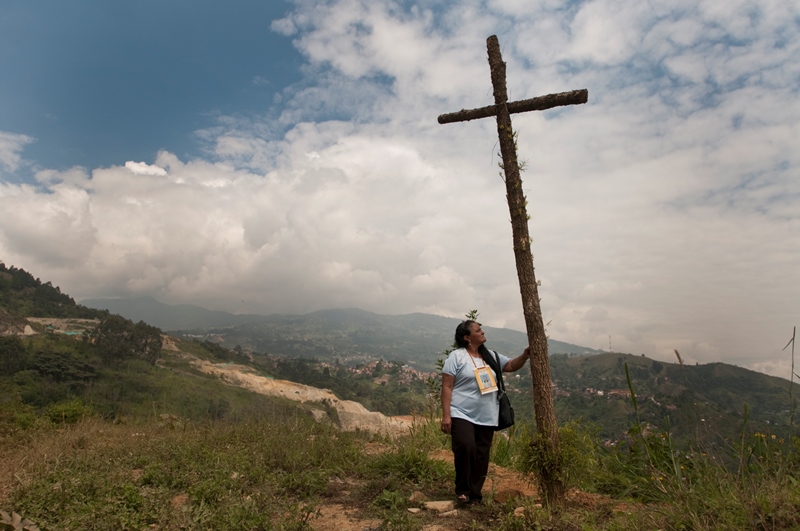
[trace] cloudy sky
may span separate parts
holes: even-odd
[[[511,100],[583,88],[589,91],[588,104],[514,116],[529,212],[535,264],[550,338],[673,361],[676,348],[687,363],[724,361],[789,378],[789,349],[782,351],[800,320],[800,6],[795,0],[605,0],[399,1],[365,0],[104,1],[8,0],[0,5],[0,260],[51,281],[75,298],[151,295],[166,303],[189,303],[239,313],[304,313],[324,308],[355,307],[386,314],[425,312],[457,317],[477,307],[485,324],[524,330],[494,120],[438,125],[438,114],[493,104],[485,40],[496,33],[507,65]]]

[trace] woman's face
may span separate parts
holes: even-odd
[[[474,347],[478,347],[487,341],[484,333],[481,327],[478,323],[472,323],[469,328],[470,334],[466,339],[469,344]]]

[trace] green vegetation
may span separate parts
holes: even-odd
[[[332,479],[361,471],[365,456],[358,450],[362,442],[356,436],[333,432],[288,408],[270,409],[270,420],[257,422],[197,424],[187,423],[176,429],[171,425],[157,424],[114,425],[95,420],[86,420],[71,427],[42,429],[30,435],[23,452],[17,447],[15,455],[26,454],[28,463],[13,471],[21,479],[3,502],[44,529],[142,529],[152,525],[161,529],[306,529],[306,522],[314,516],[316,499],[325,494]]]
[[[790,382],[722,364],[685,366],[614,353],[588,357],[553,356],[553,374],[557,384],[563,482],[575,490],[563,511],[551,512],[536,497],[501,503],[491,491],[484,504],[443,519],[432,511],[408,512],[421,504],[410,497],[418,491],[430,499],[451,499],[453,477],[447,438],[440,432],[434,403],[425,402],[426,382],[401,379],[409,374],[401,362],[368,360],[346,365],[328,360],[277,358],[203,342],[172,339],[164,350],[159,329],[78,306],[58,290],[23,271],[4,267],[0,271],[0,325],[17,330],[31,316],[96,319],[75,336],[37,323],[38,335],[0,335],[0,529],[87,529],[307,530],[328,514],[346,511],[369,529],[420,529],[432,523],[454,529],[510,531],[534,529],[568,530],[715,529],[800,529],[800,441],[789,425]],[[331,423],[316,423],[304,404],[254,394],[197,371],[190,356],[221,364],[243,364],[262,374],[333,389],[341,398],[352,398],[389,413],[430,408],[408,435],[394,440],[337,430]],[[496,436],[491,459],[496,466],[517,470],[535,484],[543,456],[536,453],[535,431],[522,412],[518,426]],[[517,411],[524,412],[530,384],[526,377],[508,380]]]
[[[690,366],[655,361],[645,357],[614,353],[587,357],[552,356],[551,361],[553,377],[561,396],[556,401],[557,415],[561,421],[580,419],[598,425],[600,437],[610,442],[618,441],[628,428],[639,419],[652,430],[665,427],[669,423],[673,439],[679,447],[684,448],[693,440],[711,445],[735,438],[744,418],[744,408],[749,407],[749,423],[754,432],[769,432],[785,439],[798,433],[790,428],[790,381],[721,363]],[[633,409],[625,371],[626,366],[638,399],[638,412]]]
[[[236,420],[260,415],[272,401],[198,373],[180,354],[163,355],[161,331],[140,321],[137,325],[119,316],[77,306],[72,299],[47,283],[43,284],[24,270],[0,265],[0,329],[20,327],[26,317],[49,317],[95,319],[97,324],[76,335],[68,335],[53,328],[36,325],[41,333],[28,336],[0,335],[0,423],[13,432],[31,427],[41,418],[62,422],[75,422],[88,414],[98,414],[110,419],[151,417],[157,419],[162,415],[173,415],[194,420],[227,418]],[[185,342],[180,346],[197,357],[219,362],[248,360],[245,355],[209,343]],[[51,294],[50,298],[40,297],[37,293]],[[51,306],[40,301],[55,300]]]
[[[31,424],[30,416],[68,407],[95,413],[112,420],[129,417],[146,417],[157,418],[162,414],[170,414],[194,420],[231,418],[240,419],[258,415],[270,401],[266,397],[227,385],[217,379],[199,373],[185,360],[175,355],[165,357],[158,367],[143,359],[129,358],[106,363],[93,345],[70,338],[32,336],[27,339],[0,337],[0,365],[13,365],[13,369],[2,372],[0,378],[0,418],[16,419],[11,426],[25,427]],[[73,415],[66,415],[65,420],[76,420]]]
[[[24,270],[13,267],[8,268],[0,261],[0,305],[9,315],[26,316],[72,318],[95,318],[104,313],[99,311],[76,305],[74,300],[67,295],[62,293],[59,287],[55,287],[49,282],[43,283]]]
[[[117,363],[130,358],[139,359],[154,365],[160,356],[162,344],[161,331],[143,322],[135,324],[119,316],[109,315],[102,320],[90,337],[105,363],[110,364]]]
[[[36,425],[0,439],[0,508],[27,518],[42,529],[114,530],[156,528],[164,530],[312,529],[317,521],[345,510],[369,529],[420,529],[434,522],[452,529],[530,530],[751,529],[796,529],[800,522],[800,442],[752,432],[744,425],[739,439],[711,454],[701,447],[677,451],[668,432],[647,433],[634,425],[623,445],[603,448],[590,427],[575,422],[561,428],[566,484],[582,489],[569,497],[565,510],[552,513],[534,497],[502,504],[489,492],[484,504],[445,518],[429,510],[412,515],[407,509],[421,506],[410,495],[419,491],[429,499],[451,499],[452,464],[433,456],[447,456],[447,441],[434,421],[417,425],[407,436],[394,440],[377,439],[358,433],[344,433],[314,421],[297,407],[266,406],[261,417],[240,421],[194,422],[176,418],[118,424],[89,416],[73,424],[38,421]],[[523,423],[510,437],[496,436],[492,461],[524,472],[537,468],[530,443],[535,431]]]

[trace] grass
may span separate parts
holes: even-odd
[[[47,529],[142,529],[152,525],[163,529],[302,529],[312,515],[318,499],[325,494],[331,478],[358,472],[362,463],[361,441],[356,435],[333,432],[302,415],[291,417],[231,424],[227,423],[184,424],[181,430],[164,424],[116,425],[94,419],[41,431],[28,444],[4,456],[6,503],[19,513]]]
[[[800,529],[800,442],[742,430],[740,440],[715,447],[676,449],[667,431],[649,433],[635,425],[626,444],[611,449],[600,446],[592,428],[573,422],[561,428],[567,486],[582,489],[569,497],[566,509],[554,513],[531,499],[505,504],[492,501],[445,520],[429,511],[411,515],[411,494],[419,490],[429,499],[451,499],[453,475],[451,463],[430,457],[450,445],[434,420],[417,423],[408,436],[392,441],[359,433],[344,433],[316,422],[299,409],[287,406],[250,420],[193,422],[171,416],[123,425],[91,417],[72,423],[53,423],[45,417],[0,439],[0,509],[27,517],[42,529],[81,530],[156,529],[296,530],[313,529],[325,506],[342,505],[366,521],[379,522],[370,529],[419,529],[433,523],[453,529],[510,531],[527,530],[763,529]],[[496,436],[492,456],[495,464],[527,471],[535,468],[536,455],[529,452],[535,432],[523,423],[508,435]]]
[[[678,448],[668,431],[649,431],[645,424],[638,422],[630,429],[628,443],[612,449],[603,449],[594,460],[597,465],[595,474],[584,473],[583,478],[594,476],[594,486],[598,491],[618,497],[627,497],[647,504],[637,513],[645,528],[692,529],[794,529],[800,528],[800,439],[793,437],[787,441],[773,434],[747,431],[748,412],[746,407],[738,441],[719,441],[713,444],[704,439],[684,448]],[[634,409],[638,406],[629,375],[628,382]],[[585,443],[586,439],[579,438],[578,442]]]

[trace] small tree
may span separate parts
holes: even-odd
[[[138,358],[154,365],[161,353],[162,342],[160,329],[146,324],[142,321],[135,325],[129,320],[117,315],[109,315],[100,324],[95,331],[94,342],[104,362],[113,363],[130,358]]]
[[[160,358],[162,346],[162,337],[160,329],[149,325],[141,321],[134,326],[132,337],[132,346],[135,356],[155,366],[156,361]]]
[[[24,344],[20,338],[16,336],[0,336],[0,374],[9,376],[14,374],[19,371],[27,369],[29,364]]]

